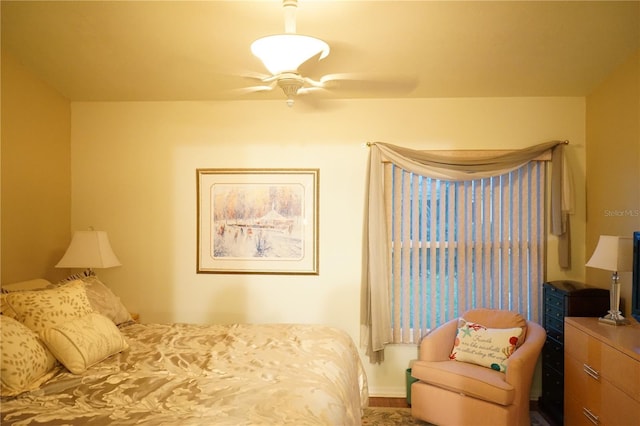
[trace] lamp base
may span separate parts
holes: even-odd
[[[606,316],[602,317],[599,318],[599,322],[603,323],[617,326],[622,325],[628,325],[630,322],[621,315],[617,315],[607,314]]]

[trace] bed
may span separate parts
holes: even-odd
[[[110,316],[97,312],[95,300],[87,300],[90,306],[73,302],[67,314],[53,314],[55,326],[36,313],[37,321],[29,318],[29,312],[42,311],[42,307],[33,310],[34,299],[45,299],[45,305],[62,290],[91,295],[91,286],[81,281],[72,281],[54,289],[13,291],[3,295],[2,321],[3,343],[3,393],[0,408],[2,424],[61,424],[243,425],[359,425],[368,398],[366,377],[355,344],[347,333],[339,329],[322,325],[272,324],[199,325],[195,324],[145,324],[132,321],[128,313],[122,314],[118,325],[112,312]],[[24,326],[31,328],[55,358],[55,365],[22,389],[12,389],[7,370],[10,355],[5,356],[6,346]],[[56,306],[74,298],[66,294],[54,301]]]

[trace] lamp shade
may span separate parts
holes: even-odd
[[[251,50],[254,55],[260,59],[271,74],[276,75],[285,72],[296,72],[299,66],[316,55],[321,54],[319,60],[329,55],[330,49],[327,43],[314,37],[297,34],[286,34],[279,34],[263,37],[253,42],[251,46]]]
[[[610,271],[621,272],[627,272],[632,270],[632,237],[611,236],[603,235],[599,239],[597,246],[588,262],[587,261],[586,266]]]
[[[70,244],[62,258],[55,267],[59,268],[108,268],[122,265],[121,264],[112,249],[106,232],[91,230],[89,231],[75,231]]]

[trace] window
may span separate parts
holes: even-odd
[[[386,163],[384,168],[385,199],[389,238],[391,242],[391,307],[393,343],[417,343],[430,329],[475,307],[486,307],[517,310],[530,320],[538,320],[541,294],[539,290],[543,281],[545,173],[544,161],[532,161],[518,169],[496,177],[457,182],[434,179],[407,172],[391,163]]]

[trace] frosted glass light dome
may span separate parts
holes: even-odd
[[[327,43],[319,39],[309,36],[288,33],[286,34],[278,34],[263,37],[253,42],[251,46],[252,53],[261,60],[267,69],[271,74],[276,75],[285,72],[296,72],[299,66],[316,55],[321,54],[319,60],[324,58],[329,54],[330,49]]]

